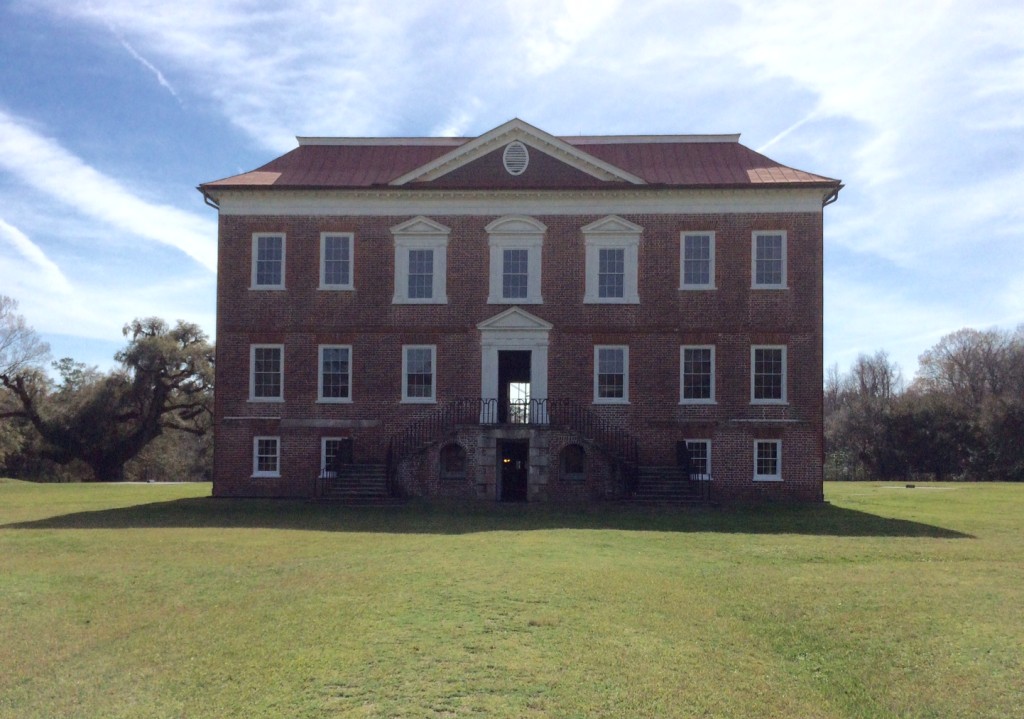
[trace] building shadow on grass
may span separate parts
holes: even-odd
[[[925,537],[947,539],[974,538],[968,534],[945,528],[902,519],[884,517],[828,504],[808,506],[774,505],[732,508],[708,508],[648,509],[612,504],[594,504],[577,506],[472,504],[440,505],[416,503],[386,507],[349,507],[288,500],[189,498],[110,509],[70,513],[37,520],[0,525],[8,529],[122,529],[167,528],[270,529],[278,530],[453,535],[497,531],[519,531],[564,529],[808,535],[859,537]]]

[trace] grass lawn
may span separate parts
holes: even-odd
[[[664,512],[603,507],[574,510],[535,506],[505,507],[351,509],[284,501],[213,500],[208,485],[38,485],[0,479],[0,717],[616,717],[1018,717],[1024,706],[1024,484],[828,484],[829,505]]]

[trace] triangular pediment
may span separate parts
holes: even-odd
[[[642,227],[616,215],[609,215],[580,229],[585,234],[612,234],[616,235],[631,234],[639,234],[643,231]]]
[[[424,216],[417,216],[398,225],[390,227],[392,234],[413,235],[446,235],[450,234],[451,229]]]
[[[544,234],[547,228],[544,224],[531,217],[525,216],[506,216],[490,222],[484,229],[489,234],[516,235],[529,235]]]
[[[636,184],[646,184],[643,179],[592,155],[544,131],[516,118],[391,181],[389,185],[396,186],[433,181],[473,162],[513,142],[517,141],[535,151],[551,157],[563,164],[595,179],[610,182]]]
[[[477,328],[482,331],[549,331],[553,328],[552,324],[517,307],[512,307],[478,324]]]

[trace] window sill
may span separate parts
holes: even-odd
[[[778,406],[782,407],[789,406],[789,402],[786,400],[760,400],[754,399],[749,403],[753,406]]]
[[[718,404],[715,399],[681,399],[678,406],[713,406]]]
[[[407,398],[403,397],[400,401],[401,404],[436,404],[436,398]]]
[[[249,397],[248,402],[258,404],[283,404],[285,401],[283,397],[266,398],[258,397]]]
[[[678,291],[700,291],[715,290],[718,288],[713,285],[687,285],[685,286],[680,286]]]
[[[639,296],[635,297],[615,298],[585,297],[583,301],[584,304],[605,304],[628,305],[632,304],[639,305],[640,301]]]
[[[343,291],[350,292],[354,291],[354,286],[350,285],[323,285],[319,287],[318,286],[318,290],[325,291]]]
[[[425,305],[441,305],[448,304],[447,297],[439,298],[413,298],[393,297],[392,304]]]
[[[525,305],[538,305],[543,304],[542,298],[501,298],[489,297],[486,304],[505,305],[516,305],[520,304]]]
[[[767,290],[772,291],[787,290],[789,289],[788,285],[752,285],[751,288],[753,290]]]
[[[352,404],[353,400],[350,398],[327,398],[319,397],[316,401],[317,404]]]
[[[286,287],[282,285],[254,285],[249,288],[250,291],[282,291],[286,290]]]
[[[593,402],[594,405],[629,405],[630,403],[628,399],[614,399],[603,398],[599,399],[594,399]]]
[[[783,480],[781,476],[754,476],[752,481],[758,482],[781,483]]]
[[[280,473],[264,473],[262,474],[255,474],[251,475],[250,479],[273,479],[281,477]]]

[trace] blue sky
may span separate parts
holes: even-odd
[[[193,188],[203,182],[251,169],[296,146],[294,136],[478,135],[516,116],[553,134],[742,133],[741,142],[783,163],[845,181],[839,201],[826,209],[825,362],[845,370],[858,355],[885,348],[911,378],[919,355],[945,334],[965,326],[1015,328],[1024,319],[1024,2],[866,1],[862,2],[594,0],[274,2],[270,1],[12,0],[0,6],[0,292],[19,300],[21,313],[51,345],[54,354],[109,368],[125,323],[143,315],[187,319],[214,333],[216,216]]]

